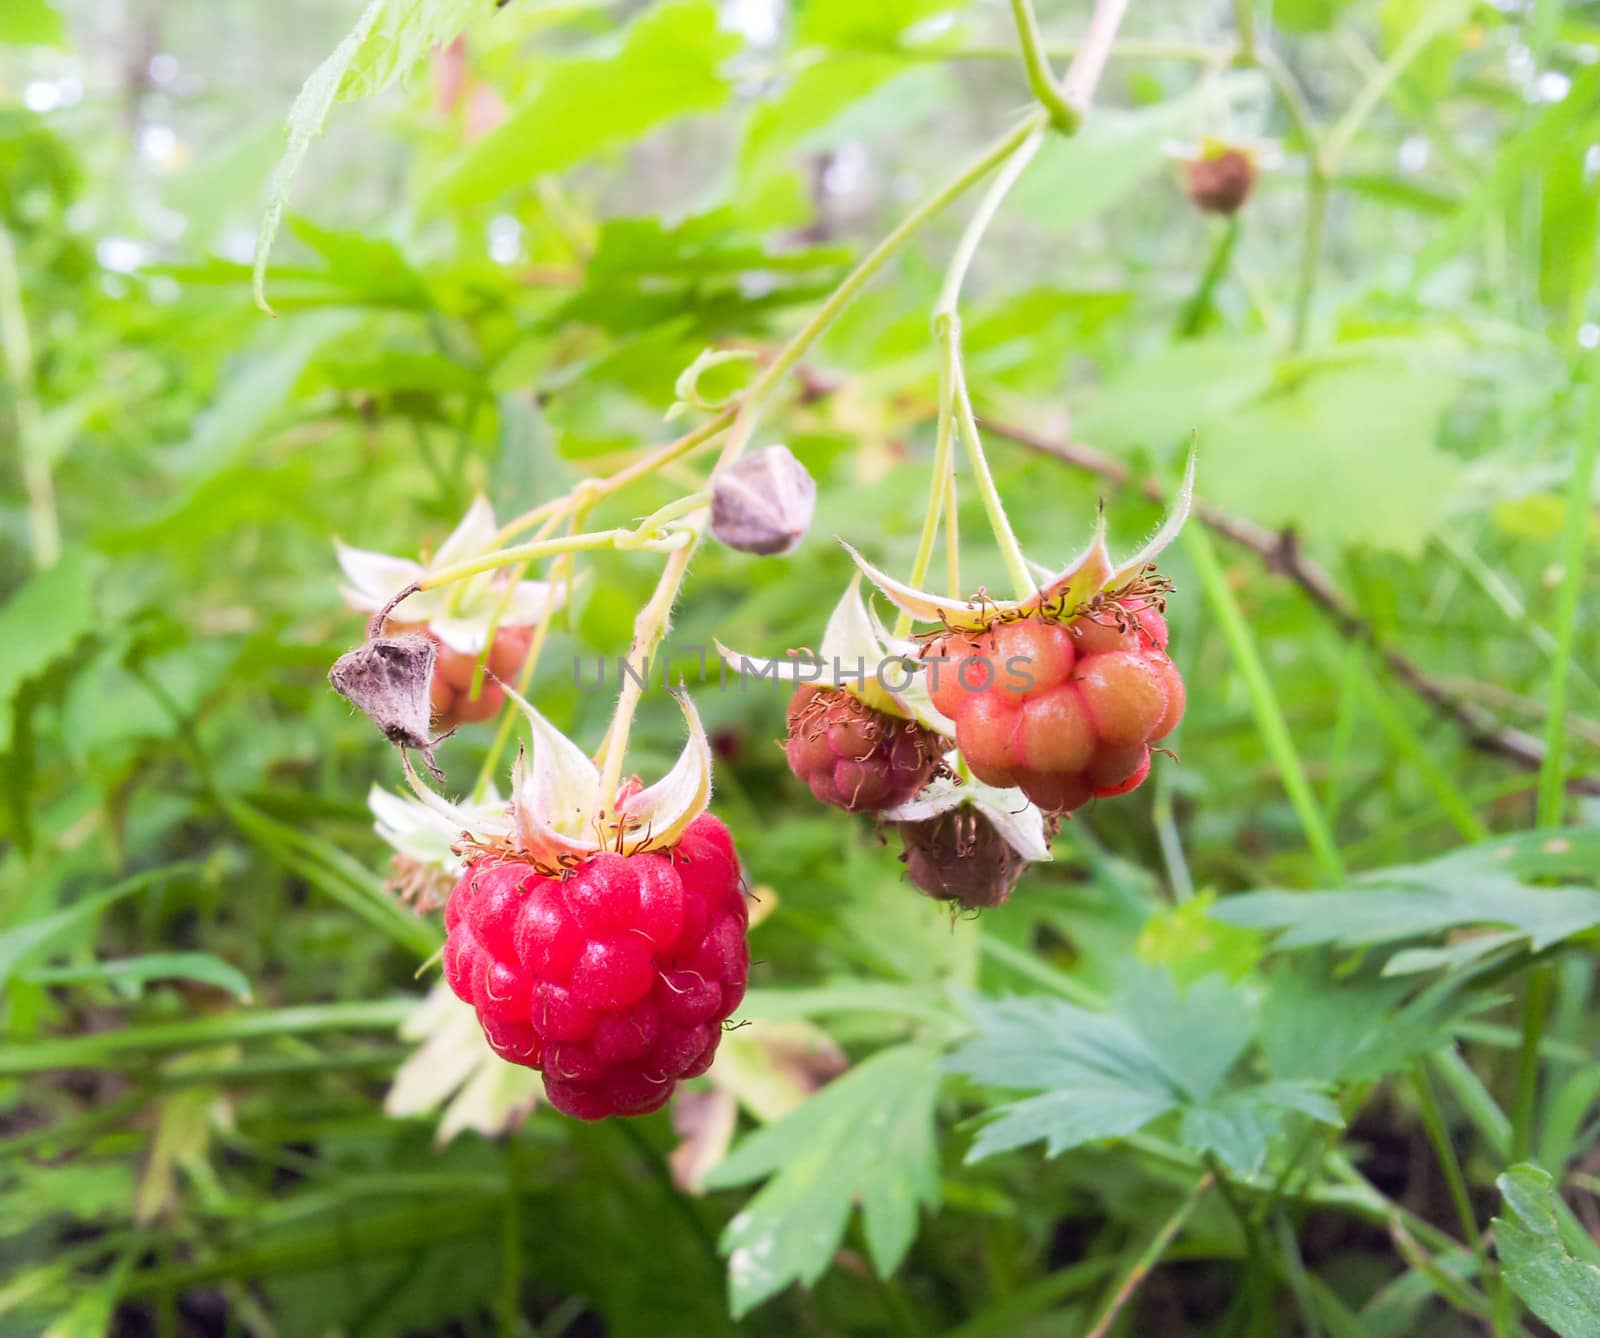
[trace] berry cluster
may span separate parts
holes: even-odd
[[[1181,675],[1166,654],[1167,628],[1161,613],[1153,606],[1057,621],[1039,614],[998,622],[979,631],[949,631],[929,643],[926,654],[928,686],[935,708],[955,721],[957,745],[973,775],[990,786],[1019,786],[1042,811],[1059,814],[1078,808],[1093,797],[1119,795],[1138,787],[1149,772],[1151,744],[1165,737],[1180,721],[1186,701]]]
[[[916,722],[874,709],[847,691],[804,685],[797,690],[788,709],[785,751],[790,768],[819,801],[853,812],[875,812],[895,807],[919,792],[939,766],[942,749],[937,735]]]
[[[476,698],[470,692],[480,655],[453,649],[436,635],[426,623],[404,623],[391,620],[385,626],[386,636],[415,631],[428,636],[437,646],[437,657],[429,691],[434,724],[442,730],[493,719],[504,705],[505,693],[498,680],[513,681],[520,672],[532,646],[533,626],[504,624],[497,629],[485,663],[486,670]]]
[[[732,838],[719,819],[702,813],[670,850],[622,854],[599,852],[574,869],[553,875],[512,857],[485,854],[471,865],[451,893],[446,912],[445,976],[454,993],[474,1007],[490,1046],[508,1062],[543,1070],[546,1093],[555,1108],[581,1119],[645,1114],[665,1105],[679,1079],[700,1075],[711,1065],[726,1020],[744,996],[749,968],[746,910]]]

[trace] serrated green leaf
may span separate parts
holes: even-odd
[[[938,1054],[924,1047],[907,1045],[878,1053],[821,1090],[783,1120],[749,1135],[705,1180],[709,1187],[729,1187],[771,1175],[771,1180],[729,1224],[720,1243],[729,1260],[729,1304],[736,1318],[796,1280],[809,1285],[827,1269],[842,1237],[853,1205],[859,1203],[868,1251],[881,1277],[896,1268],[915,1235],[918,1208],[936,1204],[939,1189],[932,1113],[939,1083]]]
[[[1261,930],[1281,930],[1278,947],[1368,946],[1421,937],[1465,926],[1506,925],[1535,952],[1600,924],[1600,892],[1589,886],[1545,886],[1531,879],[1592,878],[1600,845],[1600,833],[1592,829],[1537,830],[1476,844],[1427,862],[1379,869],[1360,876],[1361,889],[1302,892],[1267,890],[1223,899],[1211,912],[1216,919]]]
[[[1180,1124],[1180,1143],[1199,1154],[1214,1154],[1227,1168],[1247,1178],[1258,1174],[1265,1164],[1271,1141],[1282,1130],[1291,1113],[1303,1114],[1335,1127],[1343,1123],[1336,1106],[1322,1093],[1292,1082],[1269,1082],[1239,1089],[1184,1108]]]
[[[1527,1163],[1517,1165],[1495,1179],[1503,1200],[1503,1213],[1491,1222],[1495,1248],[1507,1282],[1515,1293],[1542,1320],[1564,1338],[1591,1338],[1600,1331],[1600,1268],[1571,1256],[1562,1240],[1554,1211],[1554,1184],[1548,1172]]]
[[[1330,979],[1306,968],[1303,962],[1285,961],[1273,972],[1262,1008],[1261,1046],[1264,1057],[1279,1079],[1304,1082],[1373,1081],[1405,1065],[1412,1057],[1448,1042],[1447,1009],[1426,995],[1407,1005],[1405,983],[1373,978]]]
[[[738,38],[718,28],[716,7],[707,0],[674,0],[643,13],[628,30],[619,49],[612,56],[569,59],[554,66],[529,101],[514,110],[506,122],[472,146],[438,186],[443,202],[456,206],[486,201],[513,187],[522,187],[540,176],[559,172],[604,150],[625,143],[666,122],[688,114],[714,110],[726,101],[731,86],[721,72],[722,63],[738,48]]]
[[[268,261],[295,178],[314,139],[321,133],[335,101],[370,96],[388,86],[434,45],[452,39],[483,0],[373,0],[357,19],[356,25],[306,81],[290,109],[287,126],[288,144],[272,176],[267,205],[258,233],[253,268],[253,291],[259,307],[270,312],[265,295],[265,278]]]
[[[1188,1097],[1198,1100],[1211,1096],[1247,1047],[1256,1030],[1256,1016],[1246,996],[1220,975],[1209,976],[1182,990],[1167,971],[1131,968],[1121,994],[1121,1010],[1158,1057],[1165,1070]]]
[[[68,653],[81,638],[94,628],[96,614],[93,595],[96,559],[81,549],[68,549],[54,566],[34,577],[0,608],[0,754],[10,750],[13,738],[13,705],[22,686],[44,673]]]

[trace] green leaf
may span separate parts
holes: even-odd
[[[1216,919],[1261,930],[1280,930],[1279,948],[1327,945],[1362,947],[1421,937],[1467,926],[1502,925],[1515,932],[1496,946],[1522,938],[1533,952],[1600,925],[1600,892],[1589,886],[1543,886],[1529,880],[1576,876],[1591,878],[1600,846],[1600,831],[1589,829],[1540,830],[1465,847],[1430,862],[1381,869],[1361,876],[1362,889],[1307,892],[1268,890],[1226,898],[1212,910]]]
[[[1221,105],[1250,86],[1249,77],[1231,76],[1211,81],[1178,98],[1131,112],[1097,108],[1075,136],[1051,136],[1013,193],[1007,208],[1031,215],[1057,235],[1118,203],[1148,178],[1171,168],[1163,147],[1171,139],[1191,134],[1198,114],[1214,115]]]
[[[137,997],[144,985],[153,980],[180,979],[211,985],[228,992],[242,1002],[250,1002],[253,996],[249,979],[233,965],[208,952],[152,954],[72,966],[34,970],[27,973],[27,980],[42,984],[107,984],[129,997]]]
[[[9,750],[13,739],[13,706],[22,687],[45,673],[96,625],[93,585],[96,566],[93,556],[80,549],[68,549],[54,566],[34,577],[0,608],[0,754]]]
[[[1341,10],[1348,4],[1350,0],[1275,0],[1272,9],[1273,20],[1286,31],[1299,33],[1324,31],[1330,28]]]
[[[1216,422],[1199,440],[1207,498],[1272,526],[1290,526],[1307,539],[1361,545],[1409,556],[1419,555],[1428,537],[1444,521],[1459,466],[1436,442],[1441,416],[1457,395],[1454,378],[1442,369],[1374,362],[1363,366],[1338,368],[1313,374],[1290,390]]]
[[[821,1090],[783,1120],[749,1135],[706,1179],[709,1187],[729,1187],[771,1175],[771,1180],[729,1224],[721,1242],[729,1260],[730,1307],[737,1318],[794,1281],[810,1285],[830,1266],[854,1205],[859,1204],[868,1251],[880,1277],[896,1269],[915,1235],[918,1207],[935,1205],[939,1187],[933,1116],[939,1081],[938,1054],[922,1046],[906,1045],[878,1053]]]
[[[1044,997],[978,1002],[971,1011],[979,1033],[948,1059],[948,1067],[986,1086],[1026,1090],[1046,1089],[1045,1094],[998,1107],[995,1119],[983,1127],[967,1156],[970,1162],[1044,1138],[1050,1156],[1092,1140],[1129,1134],[1180,1104],[1178,1086],[1148,1042],[1126,1019]]]
[[[903,31],[914,24],[963,8],[966,0],[876,0],[868,5],[855,0],[805,0],[799,11],[795,39],[798,45],[875,48],[893,44]]]
[[[1281,1131],[1290,1113],[1301,1113],[1337,1128],[1344,1123],[1337,1107],[1325,1095],[1309,1087],[1287,1082],[1268,1082],[1226,1093],[1209,1100],[1185,1107],[1180,1124],[1180,1143],[1199,1154],[1213,1154],[1229,1169],[1248,1178],[1259,1173],[1265,1165],[1271,1139]]]
[[[48,950],[70,930],[93,919],[115,902],[174,876],[198,872],[201,865],[187,863],[170,865],[138,874],[54,913],[27,920],[0,934],[0,990],[21,966]]]
[[[452,39],[482,0],[373,0],[357,19],[356,25],[306,81],[290,109],[287,128],[288,144],[273,174],[267,206],[259,229],[253,267],[253,290],[258,306],[271,312],[264,293],[267,263],[295,178],[313,140],[321,133],[335,101],[370,96],[388,86],[434,45]]]
[[[556,173],[686,114],[715,110],[726,101],[731,87],[719,67],[738,47],[738,38],[717,28],[717,7],[708,0],[676,0],[645,12],[630,27],[613,56],[568,59],[555,65],[531,97],[493,132],[475,143],[439,185],[442,200],[452,206],[484,202],[511,188],[527,186],[535,177]]]
[[[1166,1072],[1188,1096],[1199,1101],[1212,1095],[1246,1048],[1256,1029],[1256,1016],[1245,995],[1218,975],[1209,976],[1182,990],[1167,972],[1130,967],[1126,972],[1121,1009],[1160,1060]]]
[[[66,30],[60,15],[48,0],[8,0],[0,9],[0,45],[21,45],[66,46]]]
[[[1507,1282],[1519,1298],[1544,1322],[1564,1338],[1591,1338],[1600,1331],[1600,1268],[1571,1256],[1562,1240],[1554,1209],[1554,1186],[1548,1172],[1524,1162],[1497,1177],[1496,1184],[1503,1197],[1503,1211],[1491,1224],[1495,1247]]]
[[[1276,370],[1269,342],[1262,339],[1220,337],[1177,343],[1135,359],[1091,395],[1074,414],[1074,433],[1107,450],[1147,448],[1160,458],[1187,450],[1191,435],[1256,401],[1272,385]],[[1209,434],[1202,434],[1203,460],[1210,455]]]
[[[274,412],[280,409],[319,348],[350,329],[360,317],[348,311],[321,312],[263,332],[212,405],[199,416],[190,440],[169,455],[173,468],[198,482],[229,465],[255,438]]]
[[[499,422],[498,444],[490,476],[490,492],[499,515],[508,518],[567,492],[576,478],[558,452],[547,420],[526,393],[505,392],[496,399]]]

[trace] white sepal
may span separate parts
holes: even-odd
[[[350,547],[335,539],[334,544],[337,561],[349,585],[341,587],[341,595],[351,607],[364,612],[374,612],[382,607],[399,591],[420,577],[423,568],[416,562],[396,556]],[[428,595],[416,595],[412,599],[428,603]],[[407,613],[411,614],[412,606],[408,604]]]
[[[374,818],[374,829],[398,854],[455,877],[466,863],[452,848],[463,832],[477,829],[486,821],[504,820],[505,805],[492,790],[480,804],[454,806],[454,817],[447,817],[433,806],[416,799],[403,798],[375,784],[369,789],[368,804]]]
[[[980,627],[988,620],[987,613],[996,607],[996,603],[971,601],[919,591],[885,573],[871,564],[853,547],[841,540],[842,544],[862,573],[896,606],[922,621],[942,621],[952,627]]]
[[[519,851],[542,863],[555,864],[564,856],[581,857],[602,848],[599,815],[602,807],[599,769],[581,749],[546,720],[523,696],[507,685],[505,691],[527,718],[532,738],[530,752],[520,752],[513,769],[511,806]]]
[[[1045,834],[1043,815],[1020,789],[992,787],[969,776],[958,782],[953,774],[934,778],[915,798],[882,815],[885,820],[900,822],[925,821],[966,803],[982,812],[1011,847],[1025,859],[1035,862],[1049,861],[1052,857]],[[959,769],[959,755],[952,751],[945,759],[952,774]]]
[[[911,639],[895,639],[882,623],[875,608],[869,606],[868,611],[875,631],[888,656],[900,656],[912,663],[905,673],[905,685],[891,694],[899,707],[898,714],[908,717],[934,732],[953,739],[954,723],[934,707],[926,677],[921,668],[919,643]]]
[[[476,496],[460,522],[434,553],[429,563],[430,568],[438,569],[495,550],[498,527],[492,508],[486,497],[481,493]]]
[[[621,829],[622,854],[646,847],[667,847],[676,843],[690,823],[705,810],[710,800],[712,784],[712,754],[709,740],[698,712],[687,692],[674,691],[688,727],[688,740],[673,767],[661,780],[622,799],[617,806]]]
[[[418,1043],[418,1048],[401,1064],[385,1098],[384,1109],[393,1118],[427,1114],[445,1105],[434,1139],[441,1147],[464,1129],[472,1129],[489,1138],[503,1134],[519,1124],[538,1101],[542,1081],[537,1071],[503,1062],[490,1050],[471,1006],[459,1000],[441,979],[399,1028],[402,1039]]]
[[[416,773],[405,750],[401,750],[401,756],[408,783],[422,805],[441,818],[457,833],[470,836],[475,842],[504,841],[509,839],[514,829],[508,810],[502,808],[498,812],[474,805],[453,803],[429,788]]]
[[[1113,587],[1121,585],[1138,574],[1176,539],[1192,508],[1196,469],[1196,453],[1191,451],[1186,466],[1184,478],[1166,516],[1149,541],[1135,554],[1120,565],[1110,578],[1110,583]]]

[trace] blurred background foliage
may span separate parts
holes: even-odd
[[[995,0],[509,0],[326,5],[305,0],[6,0],[0,8],[0,487],[0,825],[0,1334],[1083,1334],[1410,1334],[1600,1332],[1593,997],[1600,638],[1592,596],[1596,194],[1600,187],[1600,7],[1571,0],[1286,0],[1241,7],[1162,0],[1133,5],[1094,112],[1032,165],[978,254],[964,313],[969,380],[1024,547],[1048,564],[1078,549],[1104,496],[1116,551],[1133,548],[1161,508],[1115,469],[1170,489],[1193,437],[1207,513],[1171,555],[1173,648],[1191,692],[1178,752],[1138,794],[1080,814],[1006,907],[966,922],[915,895],[877,832],[810,803],[774,748],[785,701],[770,687],[697,691],[720,754],[717,801],[769,913],[756,929],[748,1034],[723,1080],[744,1111],[729,1161],[693,1113],[585,1127],[540,1107],[509,1137],[435,1139],[435,1117],[383,1113],[439,930],[393,903],[365,793],[399,779],[391,750],[325,686],[327,664],[361,634],[339,597],[330,541],[411,554],[442,538],[479,490],[507,517],[666,439],[676,376],[708,345],[771,351],[877,238],[1028,105],[1009,9]],[[928,314],[969,202],[936,219],[829,332],[767,423],[819,480],[818,524],[790,559],[701,554],[668,649],[691,679],[712,637],[759,654],[815,642],[850,569],[833,534],[903,572],[922,519],[937,375]],[[657,559],[603,553],[554,629],[535,689],[540,707],[587,746],[599,742],[611,692],[580,691],[573,664],[621,654]],[[304,154],[265,279],[274,321],[251,300],[251,260],[296,90],[359,22],[368,32],[326,70],[327,135],[297,111]],[[1261,181],[1234,222],[1187,201],[1181,159],[1208,137],[1252,148]],[[609,501],[595,522],[624,525],[700,484],[700,456]],[[634,740],[641,773],[676,754],[682,719],[657,687]],[[1000,578],[974,497],[961,499],[969,584]],[[470,728],[441,751],[456,788],[476,775],[493,730]],[[1087,5],[1040,5],[1057,54],[1082,30]],[[802,1060],[777,1041],[804,1018]]]

